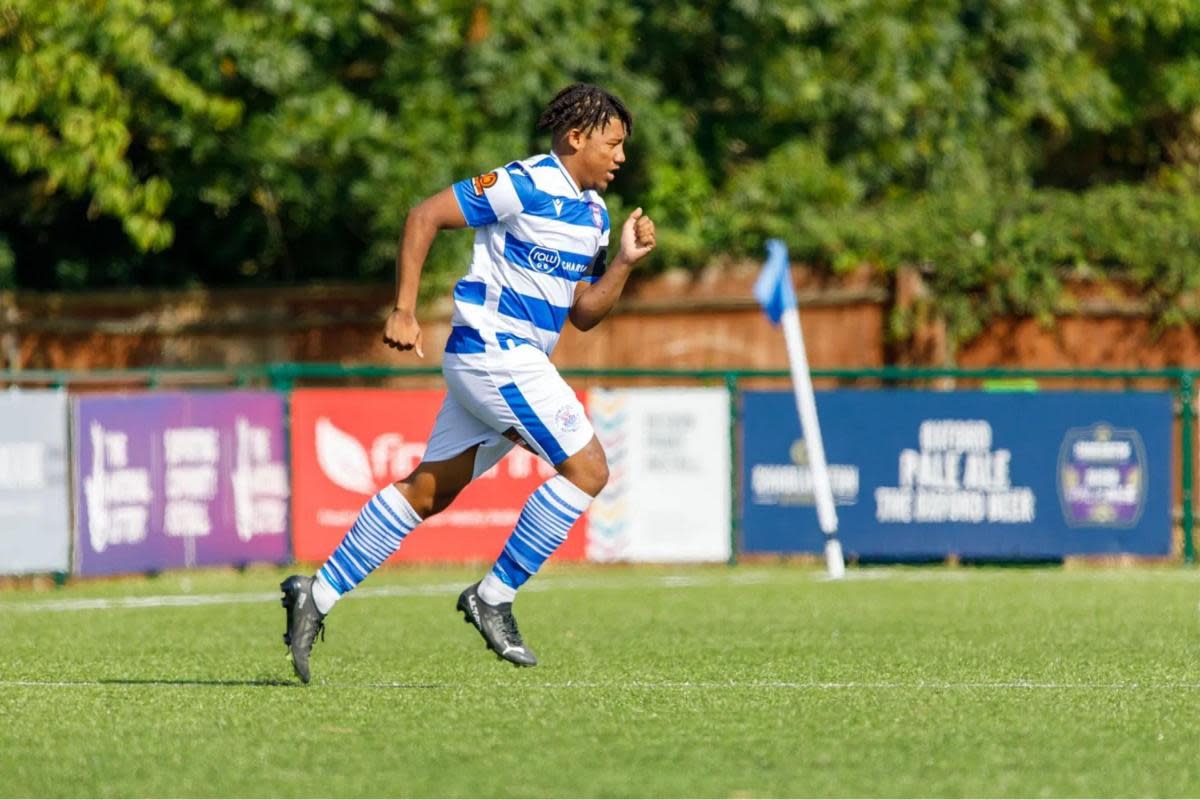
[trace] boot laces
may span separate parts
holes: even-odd
[[[507,609],[501,612],[501,624],[507,642],[510,644],[523,647],[524,644],[516,622],[515,618],[510,609]]]

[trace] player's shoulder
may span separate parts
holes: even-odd
[[[512,161],[497,170],[505,172],[519,192],[523,193],[537,189],[543,191],[544,180],[538,180],[538,163],[542,156],[533,156],[528,158]]]
[[[554,166],[552,156],[544,153],[529,156],[514,163],[519,163],[524,169],[529,170],[545,168]]]
[[[509,162],[504,168],[512,175],[532,180],[547,168],[549,159],[549,165],[553,165],[553,159],[546,155],[535,155],[526,158]]]
[[[522,168],[536,187],[541,191],[553,196],[568,197],[578,197],[574,185],[567,176],[560,162],[551,154],[544,153],[532,156],[519,162]]]
[[[532,164],[531,165],[532,158],[509,161],[503,168],[511,174],[522,175],[529,176],[531,174]]]
[[[526,158],[512,161],[500,168],[512,175],[517,175],[531,178],[538,177],[561,176],[561,169],[558,162],[550,154],[537,154]]]

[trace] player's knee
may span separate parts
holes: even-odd
[[[445,509],[471,480],[473,467],[477,448],[470,448],[452,459],[436,462],[423,462],[405,478],[394,484],[421,518],[425,519]]]
[[[593,497],[599,494],[606,486],[609,480],[610,474],[606,458],[602,456],[593,468],[594,491],[588,491]]]
[[[455,490],[451,491],[443,491],[435,493],[432,502],[432,506],[428,516],[435,515],[446,509],[457,497],[460,491]]]
[[[605,488],[609,479],[609,470],[607,462],[602,453],[599,458],[594,458],[573,464],[569,469],[560,470],[569,481],[588,494],[595,497]]]
[[[418,516],[425,519],[441,510],[437,505],[438,498],[434,486],[430,485],[428,481],[423,481],[415,474],[395,483],[397,490],[404,496]]]
[[[605,452],[598,439],[594,437],[583,449],[556,466],[560,474],[583,491],[595,497],[605,488],[609,479],[609,469]]]

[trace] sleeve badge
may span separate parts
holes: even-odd
[[[477,176],[471,180],[474,187],[474,191],[477,196],[483,196],[486,189],[490,188],[495,185],[498,179],[496,172],[490,172]]]

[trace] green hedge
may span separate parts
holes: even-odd
[[[702,265],[725,256],[758,257],[770,235],[787,239],[795,256],[836,272],[868,261],[884,272],[920,264],[957,339],[968,337],[991,313],[1049,314],[1056,306],[1063,269],[1126,278],[1145,292],[1168,323],[1190,318],[1178,298],[1194,287],[1200,155],[1200,0],[1044,0],[1037,2],[846,0],[782,2],[763,0],[259,0],[0,0],[0,288],[75,289],[121,286],[251,285],[382,278],[392,274],[395,245],[408,207],[450,182],[548,147],[531,129],[542,103],[573,79],[603,83],[622,95],[637,115],[629,162],[609,196],[615,218],[642,204],[660,223],[660,247],[648,268]],[[430,260],[428,292],[440,292],[464,267],[469,235],[441,238]]]

